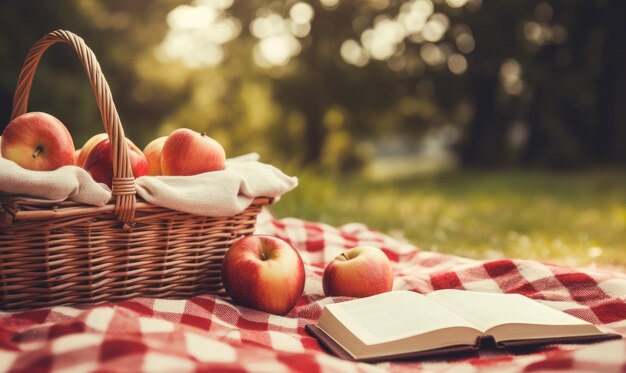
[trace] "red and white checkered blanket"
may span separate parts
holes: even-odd
[[[0,371],[25,372],[143,371],[156,372],[219,371],[302,372],[413,371],[546,371],[560,369],[609,372],[626,370],[626,339],[588,345],[551,346],[534,353],[520,355],[491,351],[481,352],[472,357],[453,360],[391,362],[372,365],[340,360],[327,353],[304,330],[304,326],[317,320],[323,305],[348,299],[324,297],[321,282],[323,267],[339,250],[361,244],[375,245],[383,249],[394,263],[395,277],[394,288],[426,293],[436,289],[451,288],[490,292],[519,293],[598,325],[606,330],[626,335],[626,275],[592,270],[579,270],[527,260],[501,260],[479,261],[424,251],[369,229],[361,224],[349,224],[338,228],[291,218],[277,220],[265,212],[259,216],[258,231],[275,235],[291,243],[301,254],[306,265],[307,281],[304,294],[289,315],[282,317],[234,305],[226,300],[206,295],[184,300],[173,300],[138,298],[122,302],[95,306],[63,307],[13,313],[0,313]]]

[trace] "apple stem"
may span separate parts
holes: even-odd
[[[205,137],[206,136],[207,136],[206,132],[204,130],[201,134],[201,136]]]
[[[33,158],[36,158],[37,157],[39,153],[43,151],[43,148],[40,146],[38,146],[35,151],[32,155]]]
[[[343,253],[340,255],[344,258],[346,259],[344,260],[349,260],[349,258],[345,255],[347,254]]]
[[[261,260],[264,261],[267,259],[265,253],[266,252],[261,251]]]

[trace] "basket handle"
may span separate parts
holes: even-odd
[[[113,167],[112,194],[115,199],[115,206],[114,213],[127,230],[134,220],[136,200],[136,193],[133,176],[124,133],[109,87],[93,52],[85,43],[82,38],[66,30],[57,30],[47,34],[33,45],[28,53],[19,76],[13,102],[12,119],[26,112],[31,85],[40,59],[44,52],[52,45],[58,43],[64,43],[70,45],[77,55],[87,74],[99,108],[104,126],[112,145],[112,161]]]

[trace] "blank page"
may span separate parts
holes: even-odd
[[[425,296],[409,291],[393,291],[366,298],[359,299],[343,303],[325,305],[330,312],[366,345],[381,343],[387,342],[429,332],[434,330],[451,327],[466,327],[476,329],[473,325]]]
[[[587,322],[565,313],[551,308],[519,294],[498,294],[456,290],[440,290],[427,294],[428,298],[433,300],[456,313],[476,326],[483,333],[493,327],[504,324],[564,325],[592,325]]]

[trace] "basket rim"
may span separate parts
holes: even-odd
[[[4,227],[11,226],[13,222],[20,221],[31,221],[61,218],[70,218],[75,216],[94,215],[110,213],[114,213],[115,205],[114,197],[105,205],[100,207],[88,205],[67,199],[62,201],[48,201],[44,200],[16,197],[0,200],[0,227]],[[147,211],[151,210],[166,211],[176,211],[181,214],[196,215],[181,211],[175,210],[153,204],[144,200],[140,197],[137,197],[136,206],[136,211]],[[250,205],[271,205],[275,200],[275,198],[269,197],[254,197]],[[224,218],[224,216],[207,216],[207,218]],[[28,209],[22,209],[23,206]]]

